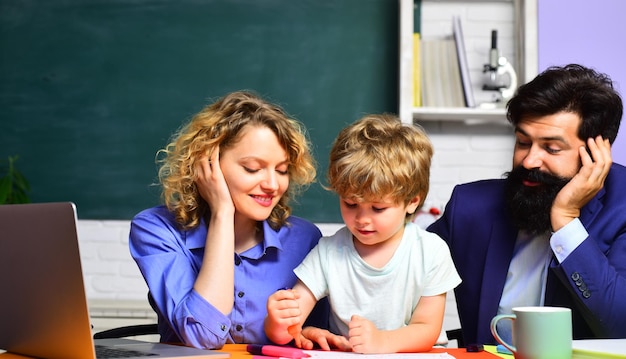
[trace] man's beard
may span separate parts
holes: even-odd
[[[525,230],[532,234],[540,234],[551,230],[551,222],[550,218],[551,208],[555,198],[559,191],[568,183],[570,179],[552,175],[542,172],[537,169],[528,170],[522,166],[518,166],[506,174],[505,195],[505,200],[514,225],[521,230]],[[537,186],[530,187],[523,184],[523,180],[527,180],[539,183]]]

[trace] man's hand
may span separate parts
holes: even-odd
[[[581,161],[581,167],[576,175],[561,190],[557,195],[552,206],[551,213],[551,220],[552,230],[556,232],[575,218],[580,217],[580,209],[590,201],[601,189],[612,165],[611,146],[608,139],[603,139],[599,136],[594,139],[592,138],[588,139],[588,146],[591,156],[583,146],[579,149]]]

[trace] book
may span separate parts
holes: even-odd
[[[600,359],[607,358],[605,359],[616,358],[626,358],[626,339],[587,339],[583,340],[573,340],[573,345],[572,359],[592,359],[596,358]]]
[[[450,48],[455,45],[450,38],[445,38],[436,41],[436,59],[437,65],[441,68],[439,69],[440,77],[438,83],[437,93],[438,97],[436,107],[453,107],[452,74],[453,71],[452,66],[452,62],[450,58]]]
[[[453,34],[456,46],[461,77],[464,95],[465,107],[476,107],[472,85],[469,73],[469,68],[467,60],[467,54],[465,46],[460,16],[453,16]]]
[[[458,55],[456,45],[454,39],[445,40],[445,63],[447,67],[448,76],[446,92],[446,107],[465,107],[465,103],[463,87],[458,60]]]
[[[420,52],[421,38],[420,33],[413,33],[413,84],[412,82],[413,89],[413,107],[422,107],[422,80],[421,69],[422,65],[421,60],[421,50]]]
[[[421,44],[422,60],[422,98],[424,107],[465,107],[464,97],[456,48],[454,40],[450,37],[445,38],[423,39]]]
[[[422,39],[421,44],[421,60],[422,66],[421,71],[422,105],[425,107],[439,107],[439,88],[438,84],[441,80],[440,68],[437,57],[437,40],[433,39]]]

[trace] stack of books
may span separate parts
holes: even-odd
[[[414,50],[413,54],[414,64],[413,73],[414,107],[475,107],[464,42],[460,17],[454,16],[452,33],[449,37],[427,39],[421,38],[419,31],[414,29]]]

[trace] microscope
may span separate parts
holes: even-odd
[[[484,103],[479,106],[482,108],[489,108],[504,107],[509,99],[513,96],[517,86],[517,76],[512,66],[504,56],[501,56],[497,46],[497,30],[492,30],[491,35],[491,48],[489,54],[489,63],[484,65],[483,72],[486,76],[483,90],[497,92],[493,102]]]

